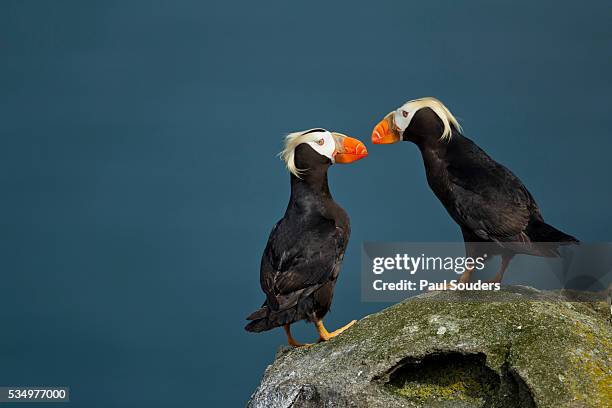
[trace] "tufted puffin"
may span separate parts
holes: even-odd
[[[371,140],[375,144],[390,144],[402,141],[410,141],[417,145],[422,155],[428,184],[453,219],[460,227],[466,247],[466,257],[482,256],[485,247],[490,255],[501,255],[502,261],[501,266],[492,283],[500,283],[513,255],[524,254],[557,258],[559,246],[578,243],[577,239],[560,231],[545,222],[538,206],[533,197],[518,177],[505,167],[495,161],[471,140],[463,135],[461,127],[448,108],[435,98],[427,97],[410,101],[388,115],[375,126]],[[459,282],[469,282],[473,268],[463,273]]]
[[[367,156],[367,150],[362,142],[342,134],[318,128],[289,134],[285,140],[285,149],[280,153],[290,173],[291,190],[290,199],[284,216],[272,229],[262,257],[260,269],[260,285],[267,298],[260,308],[246,318],[251,321],[245,327],[246,331],[259,332],[283,326],[290,345],[296,347],[303,346],[291,336],[290,324],[302,320],[313,322],[319,334],[319,341],[327,341],[349,328],[355,320],[333,332],[327,332],[322,320],[330,308],[333,294],[350,234],[349,216],[333,199],[328,186],[327,175],[328,168],[334,163],[351,163]]]

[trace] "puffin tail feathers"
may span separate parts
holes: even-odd
[[[275,326],[271,326],[268,318],[270,314],[270,311],[267,305],[264,304],[263,306],[249,315],[246,319],[251,321],[245,326],[245,330],[251,332],[260,332],[264,331],[269,330]]]
[[[538,256],[551,257],[561,257],[560,249],[561,247],[571,245],[579,245],[580,241],[576,238],[559,230],[551,225],[541,220],[537,220],[530,223],[526,234],[533,245],[531,250],[527,253]]]
[[[266,304],[265,304],[246,318],[251,321],[245,326],[245,330],[251,332],[260,332],[270,330],[276,327],[282,326],[286,324],[290,324],[298,320],[305,318],[305,316],[300,317],[297,315],[297,311],[295,307],[293,307],[277,311],[273,310]]]
[[[572,236],[561,231],[547,223],[542,221],[533,224],[535,236],[530,236],[532,241],[547,242],[555,242],[564,245],[579,244],[579,240]]]
[[[264,318],[269,314],[269,310],[267,305],[266,304],[249,315],[246,319],[251,321],[256,320],[263,318]]]

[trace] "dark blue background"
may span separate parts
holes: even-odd
[[[0,7],[0,385],[69,385],[72,389],[72,407],[243,406],[284,337],[281,329],[258,335],[243,332],[244,317],[260,305],[259,262],[270,229],[285,210],[289,189],[288,176],[277,156],[284,133],[317,126],[338,130],[368,142],[370,157],[355,164],[330,169],[331,191],[352,217],[353,234],[327,326],[332,328],[384,306],[360,303],[359,252],[362,241],[459,241],[458,230],[426,185],[421,160],[414,145],[370,146],[370,130],[381,117],[407,100],[431,94],[443,100],[463,123],[467,135],[520,176],[538,200],[548,221],[586,241],[609,241],[612,228],[610,174],[611,127],[612,15],[609,1],[450,1],[358,2],[50,1],[1,1]],[[301,323],[296,336],[313,341],[316,332]]]

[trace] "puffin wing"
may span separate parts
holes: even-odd
[[[453,207],[451,210],[461,223],[482,239],[500,242],[529,241],[525,231],[530,219],[531,209],[535,207],[535,203],[521,181],[507,169],[491,160],[490,166],[458,167],[448,166],[450,187],[454,197]]]
[[[346,235],[342,229],[334,226],[333,222],[314,232],[310,232],[300,235],[297,241],[288,246],[288,241],[280,239],[283,235],[282,226],[277,225],[271,235],[262,259],[261,272],[261,285],[267,296],[268,303],[273,309],[282,310],[294,306],[299,299],[309,295],[328,282],[337,278],[347,242]]]

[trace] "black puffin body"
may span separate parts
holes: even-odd
[[[409,102],[397,111],[390,114],[375,128],[372,138],[374,143],[392,143],[402,140],[414,142],[421,151],[429,186],[461,229],[466,246],[466,256],[482,256],[477,243],[484,242],[495,243],[496,253],[502,255],[502,266],[493,282],[500,282],[511,258],[518,253],[550,257],[559,256],[558,247],[562,245],[579,243],[577,239],[546,223],[534,198],[520,180],[508,169],[495,161],[471,140],[463,135],[458,124],[450,112],[438,101],[431,97]],[[472,272],[468,270],[461,280],[468,282]],[[491,245],[484,247],[490,253]]]
[[[575,238],[562,232],[545,222],[537,204],[523,183],[509,170],[492,159],[472,141],[457,131],[453,131],[453,135],[448,143],[443,142],[434,148],[420,146],[426,170],[428,184],[460,227],[466,242],[494,242],[498,244],[501,254],[522,253],[541,256],[557,256],[557,247],[539,244],[544,243],[574,243],[578,242]]]
[[[330,158],[317,151],[319,144],[303,143],[296,145],[292,157],[296,169],[308,169],[298,174],[291,173],[291,195],[284,217],[276,223],[271,232],[261,260],[260,282],[266,298],[262,307],[246,318],[251,321],[245,326],[246,331],[259,332],[277,327],[284,326],[291,345],[301,345],[291,338],[289,324],[305,319],[316,324],[321,340],[326,340],[335,334],[326,331],[321,321],[331,307],[333,294],[350,234],[350,224],[348,215],[333,199],[328,187],[327,172],[333,160],[344,163],[357,160],[367,154],[364,145],[354,139],[337,134],[332,134],[336,144],[335,151]],[[358,152],[351,156],[350,149]],[[301,134],[307,137],[312,131]],[[315,129],[319,131],[330,133],[321,129]]]
[[[308,145],[302,144],[296,148],[296,156],[303,164],[302,168],[313,169],[301,178],[291,174],[291,196],[285,215],[274,227],[271,233],[261,261],[260,279],[262,288],[266,295],[266,301],[263,307],[247,318],[252,321],[245,328],[250,331],[260,332],[302,320],[308,320],[314,322],[323,318],[330,308],[334,289],[350,234],[350,226],[348,214],[333,200],[328,187],[327,170],[331,164],[330,160],[319,155]]]

